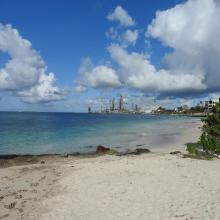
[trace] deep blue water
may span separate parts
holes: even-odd
[[[86,152],[95,150],[95,147],[100,144],[105,145],[119,149],[131,148],[143,144],[153,147],[172,140],[173,138],[177,138],[180,133],[181,129],[187,129],[193,121],[193,119],[188,117],[161,116],[141,115],[117,115],[70,113],[28,113],[0,112],[0,154],[33,154],[56,153]]]

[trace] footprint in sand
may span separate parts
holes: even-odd
[[[39,181],[44,181],[42,180],[46,179],[46,176],[44,176],[40,178]]]
[[[6,215],[0,216],[0,219],[3,219],[9,217],[9,214],[4,214]]]
[[[24,197],[21,195],[17,195],[16,194],[15,199],[20,199]]]
[[[13,209],[15,207],[16,203],[17,202],[13,202],[7,205],[5,205],[3,206],[7,209]]]
[[[31,187],[35,187],[39,185],[39,183],[37,182],[33,183],[30,184]]]

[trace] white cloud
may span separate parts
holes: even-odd
[[[120,36],[117,29],[113,27],[110,27],[109,29],[105,34],[107,38],[112,40],[116,40],[120,39]]]
[[[0,89],[5,90],[15,90],[26,87],[30,87],[38,82],[39,77],[41,73],[45,72],[45,66],[44,62],[36,51],[32,47],[31,43],[27,40],[22,38],[19,34],[17,30],[12,28],[11,25],[5,25],[0,24],[0,51],[8,53],[11,58],[6,64],[4,68],[0,69]]]
[[[139,33],[138,32],[137,30],[132,30],[128,29],[128,31],[127,29],[123,35],[123,43],[126,44],[132,44],[133,46],[135,45],[138,38]]]
[[[207,88],[206,92],[213,91],[220,91],[220,73],[219,75],[220,64],[219,60],[220,54],[220,43],[219,39],[220,33],[220,8],[219,3],[215,0],[189,0],[183,4],[178,5],[171,9],[157,12],[156,17],[148,28],[146,35],[149,35],[154,38],[158,38],[163,44],[173,49],[173,52],[166,54],[165,59],[167,65],[170,71],[190,73],[197,77],[204,78],[203,82]]]
[[[122,33],[120,28],[109,31],[109,36],[114,42],[107,47],[112,59],[115,63],[114,69],[110,68],[120,83],[120,88],[136,89],[145,93],[153,94],[160,98],[164,95],[169,96],[169,94],[173,101],[173,97],[179,97],[179,101],[195,93],[205,98],[205,93],[217,92],[220,91],[220,73],[219,75],[220,64],[219,60],[220,54],[220,43],[219,39],[220,33],[220,6],[219,1],[215,0],[189,0],[185,2],[165,11],[158,11],[155,18],[148,27],[145,41],[149,42],[152,38],[156,38],[160,40],[164,46],[171,48],[171,52],[164,55],[165,66],[159,70],[151,63],[149,55],[138,52],[130,52],[126,49],[128,45],[135,45],[139,31],[126,28]],[[117,10],[108,16],[108,20],[116,20],[123,24],[120,19],[115,16]],[[100,66],[92,67],[90,73],[94,74],[94,70]],[[91,79],[89,83],[95,85]]]
[[[119,83],[118,77],[116,74],[115,70],[113,70],[113,69],[103,65],[99,65],[92,69],[91,72],[88,72],[86,73],[88,78],[87,79],[92,87],[119,87],[120,85],[120,81]]]
[[[13,29],[11,25],[4,25],[0,24],[0,51],[2,51],[9,54],[10,58],[3,68],[0,71],[0,90],[5,91],[12,91],[18,96],[22,95],[22,99],[26,101],[35,102],[47,102],[63,98],[60,89],[54,85],[54,73],[46,74],[47,67],[43,60],[36,50],[33,49],[31,43],[27,40],[21,37],[20,33],[15,29]]]
[[[135,25],[135,21],[132,18],[127,12],[127,11],[122,8],[121,6],[117,6],[114,11],[107,16],[107,19],[111,21],[119,21],[120,25],[123,26],[127,27]]]
[[[126,47],[131,46],[129,45],[135,46],[136,42],[138,38],[139,34],[138,30],[132,30],[128,29],[124,31],[120,31],[119,29],[113,27],[109,27],[111,28],[105,33],[106,37],[114,42],[116,42],[120,44],[124,47]]]
[[[65,98],[65,96],[64,92],[61,92],[59,88],[55,85],[55,78],[53,73],[49,73],[48,75],[42,74],[41,75],[39,79],[39,83],[35,86],[32,87],[28,90],[20,91],[19,90],[18,95],[22,97],[23,101],[30,103],[42,102],[46,102],[55,101],[61,100]]]
[[[76,91],[80,92],[84,91],[88,88],[117,88],[121,86],[121,84],[115,70],[107,66],[103,65],[99,65],[94,67],[90,59],[88,58],[87,58],[82,61],[79,72],[80,73],[80,77],[76,84]]]
[[[203,90],[205,89],[205,84],[204,86],[202,82],[203,78],[199,76],[196,76],[190,73],[186,74],[180,72],[175,74],[163,69],[157,71],[155,67],[150,63],[146,56],[142,54],[137,53],[133,52],[134,53],[129,54],[125,49],[118,45],[112,45],[109,47],[109,51],[112,57],[116,62],[119,66],[118,74],[119,74],[122,82],[127,86],[131,88],[143,90],[149,92],[171,92],[173,91],[178,92],[182,92],[190,90],[192,91]]]

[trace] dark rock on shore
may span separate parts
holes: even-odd
[[[106,153],[110,151],[110,148],[100,145],[98,147],[97,145],[96,152],[97,153]]]
[[[150,153],[150,150],[145,148],[138,148],[133,151],[128,150],[128,151],[116,154],[119,156],[132,155],[138,155],[146,153]]]
[[[174,151],[169,153],[172,155],[182,154],[182,152],[180,151]]]
[[[78,156],[82,155],[78,152],[74,152],[76,153],[69,153],[68,156]]]
[[[18,157],[18,155],[14,154],[9,154],[7,155],[0,155],[0,159],[13,159]]]
[[[137,155],[145,153],[150,153],[150,150],[148,149],[142,148],[138,148],[134,150],[136,151],[132,152]]]
[[[77,157],[81,158],[88,157],[94,157],[107,154],[110,155],[122,156],[131,155],[139,155],[145,153],[149,153],[150,151],[149,149],[145,148],[137,148],[134,150],[130,150],[123,152],[119,152],[114,149],[100,145],[98,145],[95,151],[84,153],[74,152],[76,153],[58,154],[50,154],[30,155],[26,154],[26,155],[13,154],[7,155],[0,155],[0,168],[3,168],[17,165],[36,164],[38,163],[43,165],[48,163],[48,161],[53,161],[53,158],[60,158]]]

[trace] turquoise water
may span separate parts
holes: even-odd
[[[94,151],[97,145],[104,145],[123,150],[129,148],[134,148],[138,145],[143,145],[152,147],[156,147],[173,141],[178,138],[182,129],[187,129],[196,120],[189,117],[160,116],[144,115],[116,115],[94,114],[72,113],[23,113],[1,112],[0,115],[0,154],[33,154],[56,153],[89,152]]]

